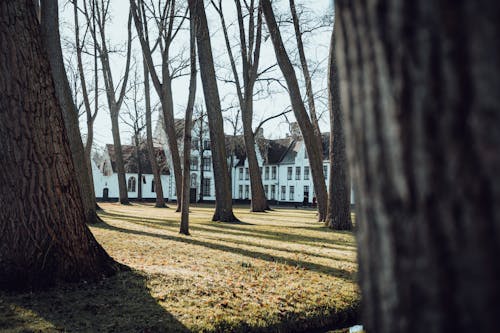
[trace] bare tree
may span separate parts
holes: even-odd
[[[90,30],[100,58],[104,82],[111,122],[113,141],[115,149],[116,159],[116,165],[119,189],[120,204],[129,204],[125,175],[124,163],[121,142],[119,124],[119,116],[121,107],[125,96],[130,67],[132,36],[131,28],[132,14],[129,14],[127,29],[127,39],[126,62],[122,77],[119,81],[121,82],[121,87],[118,94],[110,64],[110,51],[106,34],[106,29],[109,19],[109,10],[110,0],[97,0],[92,3],[92,10],[89,9],[84,0],[84,5],[82,10],[87,22],[87,26]],[[93,19],[95,19],[96,27],[92,26]]]
[[[326,217],[328,199],[323,171],[322,154],[322,147],[318,143],[313,124],[312,124],[302,99],[300,90],[294,69],[286,52],[274,14],[270,0],[261,0],[261,4],[262,8],[273,44],[277,60],[285,78],[293,110],[301,130],[308,156],[311,169],[313,183],[317,199],[318,207],[318,221],[325,221]]]
[[[80,132],[78,117],[78,112],[72,98],[72,94],[68,79],[65,70],[61,47],[59,30],[58,7],[57,2],[45,0],[41,2],[41,26],[42,37],[48,53],[51,68],[51,72],[53,77],[58,101],[63,111],[63,118],[65,122],[66,131],[71,149],[72,157],[76,172],[86,217],[88,223],[96,223],[101,221],[96,212],[95,194],[91,176],[90,163],[85,154]]]
[[[233,212],[232,203],[231,182],[229,172],[227,168],[227,162],[225,146],[225,138],[224,134],[220,100],[215,73],[211,44],[205,10],[203,2],[193,0],[189,0],[189,9],[193,20],[194,18],[196,25],[196,35],[199,59],[200,71],[202,81],[209,125],[210,137],[215,184],[216,196],[216,208],[212,220],[216,221],[229,222],[238,221]]]
[[[181,28],[185,18],[184,15],[176,26],[174,25],[178,10],[176,6],[175,0],[166,0],[164,3],[160,2],[151,1],[146,5],[144,0],[130,0],[130,5],[144,58],[147,64],[152,81],[161,103],[166,134],[172,160],[177,198],[177,211],[181,211],[182,183],[182,174],[181,163],[176,134],[172,90],[172,81],[187,65],[182,62],[177,68],[171,69],[172,65],[172,61],[170,53],[172,42]],[[155,22],[158,33],[154,47],[152,48],[149,41],[149,31],[147,14],[151,15]],[[153,60],[153,53],[158,47],[161,55],[161,75],[158,74]]]
[[[94,133],[93,126],[99,110],[99,87],[98,64],[98,57],[96,43],[93,43],[93,54],[94,68],[93,72],[94,80],[94,107],[92,109],[83,61],[82,55],[86,41],[85,37],[80,41],[80,30],[78,6],[78,0],[74,0],[73,4],[75,35],[75,46],[77,59],[78,77],[80,82],[79,86],[82,97],[82,103],[85,110],[87,129],[87,133],[84,146],[86,158],[93,190],[93,180],[91,160],[91,156]],[[92,22],[87,22],[87,24],[92,24],[92,33],[95,34],[96,27],[95,18],[95,4],[96,0],[90,0],[90,9],[92,18]],[[75,104],[76,100],[77,83],[75,79]]]
[[[366,1],[336,0],[338,27],[336,54],[339,65],[340,87],[346,123],[348,153],[358,193],[356,222],[358,230],[360,279],[364,309],[364,323],[368,332],[489,332],[498,330],[498,316],[500,309],[500,180],[497,173],[500,168],[500,96],[497,92],[500,82],[500,20],[500,3],[495,1],[415,1],[381,0],[375,5]]]
[[[337,230],[351,230],[353,226],[351,221],[350,204],[350,193],[351,189],[345,142],[344,125],[343,115],[341,111],[341,102],[339,90],[339,84],[335,52],[335,30],[332,30],[329,56],[329,75],[328,79],[329,97],[330,128],[329,153],[330,166],[328,211],[326,223],[329,228]]]
[[[297,14],[294,0],[289,0],[290,9],[292,16],[293,25],[297,44],[297,49],[299,56],[302,72],[306,86],[306,91],[307,101],[311,122],[318,142],[318,146],[321,146],[322,138],[317,115],[311,77],[308,64],[305,53],[304,46],[302,38],[302,32],[300,26],[299,18]]]
[[[135,67],[134,74],[134,79],[132,82],[132,86],[131,90],[132,94],[132,104],[130,107],[126,101],[126,108],[121,113],[120,117],[123,123],[127,125],[132,131],[132,142],[134,146],[135,154],[135,162],[137,167],[138,181],[138,190],[137,198],[140,202],[142,199],[143,177],[143,169],[141,153],[141,147],[144,143],[143,136],[143,132],[146,127],[145,110],[140,107],[143,98],[139,94],[139,89],[141,84],[139,76],[138,77],[137,67]]]
[[[190,174],[191,148],[192,126],[192,120],[196,91],[196,81],[197,77],[196,60],[196,33],[195,29],[196,29],[194,21],[191,16],[190,21],[190,65],[191,69],[188,101],[185,114],[183,148],[184,153],[183,160],[184,158],[182,187],[182,208],[180,228],[180,233],[182,234],[189,235],[189,212],[190,190]]]
[[[144,76],[144,86],[145,106],[146,128],[146,141],[148,153],[149,160],[151,164],[153,174],[156,197],[156,202],[155,207],[160,208],[165,208],[166,206],[163,191],[160,171],[156,157],[153,143],[152,126],[152,114],[150,94],[149,76],[149,72],[145,60],[143,60]]]
[[[0,35],[10,38],[0,38],[0,84],[1,88],[0,99],[0,165],[0,187],[4,189],[0,193],[0,288],[7,290],[18,288],[42,288],[61,281],[96,280],[113,273],[120,268],[97,242],[85,224],[87,220],[84,210],[65,125],[51,74],[51,68],[35,14],[32,1],[21,1],[9,0],[3,1],[0,13]]]
[[[237,65],[233,53],[223,12],[222,4],[222,0],[218,0],[218,5],[212,0],[211,1],[213,6],[219,14],[228,55],[234,79],[234,83],[241,111],[241,115],[243,127],[243,133],[246,153],[249,169],[251,189],[251,211],[256,212],[260,212],[270,209],[265,194],[257,158],[254,135],[252,127],[253,117],[253,108],[254,86],[258,76],[258,71],[262,33],[262,14],[260,4],[258,7],[256,16],[255,0],[250,0],[246,7],[246,13],[244,13],[240,0],[235,0],[239,31],[239,48],[241,59],[241,75],[237,69]],[[244,16],[248,16],[248,29],[245,27]]]

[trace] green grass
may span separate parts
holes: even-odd
[[[117,204],[101,204],[105,211],[100,215],[106,223],[90,227],[96,238],[116,260],[131,267],[132,271],[122,273],[96,284],[67,284],[44,292],[15,294],[0,293],[0,332],[189,332],[261,332],[324,331],[348,326],[356,320],[359,302],[359,292],[356,283],[356,249],[353,234],[348,232],[333,232],[315,221],[315,212],[311,210],[279,209],[266,213],[249,213],[247,207],[235,208],[235,214],[244,222],[239,224],[214,223],[210,221],[213,208],[205,205],[192,207],[190,217],[191,237],[178,234],[180,214],[171,209],[157,209],[149,205],[121,206]]]

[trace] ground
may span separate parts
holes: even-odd
[[[288,332],[296,331],[319,332],[345,327],[355,323],[360,298],[356,282],[356,251],[354,238],[351,232],[334,232],[315,221],[315,211],[311,210],[277,208],[269,213],[249,213],[248,207],[239,207],[234,210],[243,223],[231,224],[211,222],[212,207],[203,205],[191,207],[190,222],[191,237],[178,234],[180,214],[171,209],[158,209],[146,204],[134,204],[130,206],[109,203],[101,205],[104,210],[100,215],[106,223],[90,227],[92,232],[112,257],[133,269],[97,283],[67,284],[44,292],[17,294],[0,293],[0,332],[57,332],[61,331],[94,332]]]

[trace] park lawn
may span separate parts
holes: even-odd
[[[56,332],[65,331],[96,332],[249,332],[262,332],[323,331],[346,327],[356,322],[360,298],[356,280],[356,249],[353,234],[348,232],[334,232],[315,221],[315,211],[290,208],[278,208],[268,213],[249,213],[248,207],[237,207],[234,212],[243,222],[238,224],[218,223],[209,221],[214,208],[206,204],[191,207],[190,222],[191,237],[178,234],[180,214],[172,208],[158,209],[148,204],[134,204],[126,207],[113,203],[100,204],[105,211],[100,214],[105,223],[90,227],[96,238],[115,260],[133,268],[97,283],[66,284],[44,292],[15,294],[0,294],[0,332]]]

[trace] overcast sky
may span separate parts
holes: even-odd
[[[312,83],[315,93],[325,97],[316,100],[317,111],[326,113],[320,124],[323,131],[328,131],[327,107],[325,90],[327,82],[326,73],[328,51],[331,27],[326,27],[303,36],[311,72],[317,70]],[[224,78],[232,79],[219,18],[213,8],[206,2],[207,12],[217,75]],[[289,107],[290,103],[286,90],[274,82],[269,87],[273,95],[263,94],[254,104],[254,129],[262,119],[281,112]],[[127,0],[111,0],[111,21],[107,29],[109,41],[117,48],[124,50],[127,36],[127,22],[129,7]],[[105,100],[105,94],[100,94],[100,99],[102,106],[94,126],[95,144],[101,146],[112,141],[109,112]],[[188,95],[189,76],[177,78],[173,83],[174,110],[176,118],[183,118]],[[65,41],[74,41],[73,7],[66,1],[60,1],[61,34]],[[329,0],[307,1],[296,1],[296,6],[304,5],[310,12],[309,16],[319,20],[333,11]],[[238,40],[234,0],[222,0],[232,45],[237,46]],[[288,126],[284,117],[265,123],[264,132],[266,137],[276,138],[285,136],[288,131]],[[223,110],[237,104],[234,85],[218,81]],[[276,62],[271,40],[269,38],[262,43],[261,59],[259,68],[264,69]],[[293,62],[299,63],[296,55],[296,45],[292,25],[281,29],[287,50],[291,56]],[[172,47],[171,55],[177,55],[184,52],[188,58],[189,36],[187,31],[178,35]],[[124,53],[111,55],[113,75],[116,83],[122,75],[125,64],[125,58]],[[289,15],[288,0],[273,1],[275,14]],[[138,72],[141,77],[142,65],[140,46],[136,37],[133,41],[133,55],[137,61]],[[130,143],[131,131],[125,124],[121,124],[122,143]],[[198,77],[196,102],[204,106],[202,85]],[[74,62],[76,57],[70,47],[62,47],[66,58]],[[277,79],[284,79],[277,65],[269,77]],[[154,106],[158,99],[153,87],[150,88]],[[296,73],[302,85],[302,75],[299,67],[296,67]],[[224,126],[227,133],[233,132],[231,126],[226,122]],[[223,112],[225,116],[230,116],[236,109]],[[122,108],[133,105],[130,98]],[[82,134],[87,131],[82,118]],[[289,112],[288,117],[290,121],[294,120],[293,114]],[[131,85],[134,74],[132,69],[129,82]],[[84,18],[80,15],[80,25],[83,26]],[[309,19],[302,21],[309,24],[313,20]],[[88,67],[93,68],[88,57]],[[184,27],[188,29],[189,23],[185,22]],[[157,119],[157,114],[153,114],[153,120]],[[87,81],[92,80],[90,72]],[[239,54],[234,47],[234,55]],[[133,33],[135,38],[135,28],[133,24]]]

